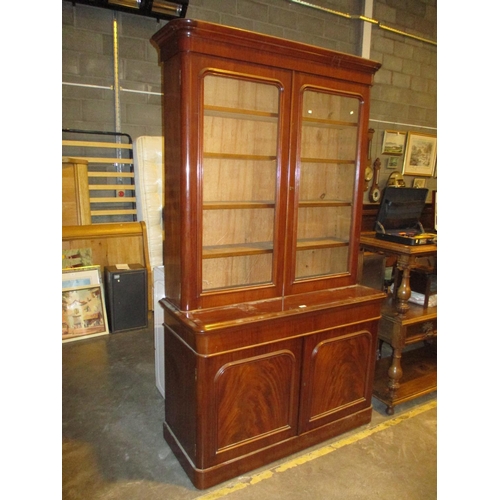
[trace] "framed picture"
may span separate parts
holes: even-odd
[[[415,178],[413,181],[413,187],[416,188],[425,188],[426,184],[426,180],[423,178]]]
[[[386,168],[391,169],[396,169],[398,165],[398,157],[394,157],[392,156],[388,158]]]
[[[83,266],[88,266],[92,265],[92,248],[81,248],[79,249],[69,249],[63,250],[62,261],[62,268],[79,268]]]
[[[79,268],[62,269],[62,289],[75,288],[75,287],[101,284],[101,279],[100,266],[96,265],[97,266],[87,266]]]
[[[384,135],[382,149],[382,154],[388,154],[394,156],[399,156],[403,154],[404,150],[405,143],[406,137],[406,132],[401,132],[397,131],[385,130]]]
[[[403,174],[407,175],[428,176],[432,176],[435,168],[437,155],[437,137],[434,135],[409,132],[407,141],[404,161],[403,166]]]
[[[66,342],[74,340],[108,334],[108,328],[105,305],[103,295],[103,284],[96,285],[88,285],[62,290],[62,341]]]

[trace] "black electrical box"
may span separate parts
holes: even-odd
[[[117,266],[105,266],[105,275],[106,304],[109,327],[111,333],[127,330],[146,327],[147,325],[147,275],[145,267],[139,264],[129,264]]]

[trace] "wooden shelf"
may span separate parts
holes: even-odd
[[[303,126],[323,127],[328,128],[338,128],[343,129],[349,127],[357,127],[359,123],[355,122],[350,122],[334,120],[322,119],[316,119],[305,116],[306,117],[302,117],[302,122]]]
[[[306,200],[302,201],[299,201],[298,208],[304,208],[319,207],[323,208],[332,207],[348,207],[352,205],[352,203],[348,201],[334,200]]]
[[[340,159],[322,158],[306,157],[302,157],[300,161],[302,162],[300,163],[317,163],[338,164],[355,165],[355,160],[344,160]]]
[[[273,246],[271,242],[260,242],[256,243],[250,243],[234,244],[211,246],[207,246],[203,248],[203,252],[202,259],[232,257],[254,255],[258,255],[268,253],[272,253],[273,249]]]
[[[349,245],[349,243],[345,241],[338,240],[331,238],[316,238],[312,239],[303,239],[297,241],[297,250],[307,250],[325,248],[343,247]]]
[[[211,201],[203,203],[203,210],[216,210],[239,209],[266,209],[275,207],[275,203],[272,201]]]
[[[277,121],[278,114],[276,113],[239,108],[233,108],[217,106],[205,105],[204,108],[204,113],[206,116],[210,116],[234,119],[265,121],[269,121],[273,122]]]
[[[385,404],[392,408],[394,406],[437,390],[437,350],[435,345],[428,345],[421,348],[412,350],[404,353],[401,360],[403,375],[399,382],[400,386],[397,391],[397,395],[392,397],[388,384],[388,378],[387,374],[392,362],[391,357],[383,358],[376,363],[374,385],[374,396]]]
[[[266,161],[273,161],[278,158],[274,155],[265,155],[243,154],[230,153],[216,152],[204,152],[203,155],[204,159],[208,159],[212,158],[217,159],[240,160]]]

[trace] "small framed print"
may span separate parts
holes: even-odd
[[[392,156],[388,158],[386,168],[391,169],[396,169],[398,166],[398,157],[394,157]]]
[[[87,266],[79,268],[62,269],[62,288],[64,289],[73,288],[86,285],[97,285],[101,283],[100,265],[94,266]]]
[[[434,135],[409,132],[407,141],[403,167],[403,174],[407,175],[426,176],[431,177],[435,169],[437,154],[437,137]]]
[[[384,134],[382,149],[382,154],[387,154],[393,156],[399,156],[403,155],[406,138],[406,132],[386,130]]]
[[[415,178],[413,181],[413,187],[416,188],[425,188],[426,186],[426,180],[423,178]]]
[[[105,304],[103,294],[103,284],[96,285],[86,285],[62,290],[62,342],[67,342],[80,339],[108,334],[108,328]]]

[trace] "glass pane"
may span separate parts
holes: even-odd
[[[359,102],[356,98],[315,90],[308,89],[303,92],[300,151],[300,163],[297,183],[299,198],[295,274],[296,279],[302,279],[346,273],[349,269],[349,242],[352,220],[353,200],[356,172]]]
[[[204,80],[203,162],[202,166],[203,180],[203,251],[202,274],[203,290],[210,290],[253,285],[272,282],[273,270],[273,252],[277,174],[279,90],[275,84],[216,75],[207,75]]]

